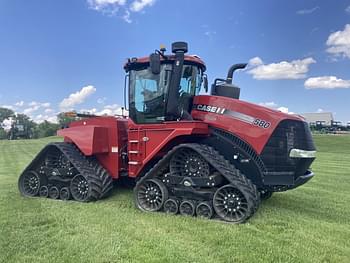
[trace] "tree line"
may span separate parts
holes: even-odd
[[[0,107],[0,139],[6,139],[10,138],[11,134],[17,135],[13,132],[15,131],[18,133],[22,132],[28,133],[28,138],[41,138],[56,135],[57,130],[67,126],[69,122],[76,120],[72,117],[68,117],[63,113],[57,114],[58,123],[53,123],[46,120],[39,124],[30,119],[30,117],[24,114],[16,114],[13,110],[6,108]],[[4,125],[7,121],[7,127]],[[8,123],[12,123],[11,127]]]

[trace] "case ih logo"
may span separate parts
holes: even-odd
[[[258,127],[266,129],[270,127],[271,123],[267,121],[257,118],[251,116],[246,114],[235,111],[228,110],[224,108],[219,107],[210,105],[198,104],[193,105],[193,109],[200,111],[209,112],[229,116],[233,118]]]
[[[194,105],[194,107],[196,110],[215,113],[221,114],[224,114],[225,110],[225,108],[216,107],[216,106],[207,105],[197,104],[199,105]]]

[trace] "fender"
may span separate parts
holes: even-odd
[[[97,154],[106,153],[108,152],[109,139],[108,136],[108,128],[99,126],[89,125],[84,126],[80,126],[63,129],[58,131],[56,135],[64,137],[65,141],[73,142],[84,154],[84,155],[89,156]]]

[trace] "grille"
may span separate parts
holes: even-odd
[[[273,172],[292,172],[298,176],[304,174],[311,164],[314,158],[290,158],[289,155],[291,148],[314,151],[315,147],[310,130],[306,122],[291,120],[284,120],[278,125],[265,147],[261,155],[262,160],[264,163],[268,173]]]

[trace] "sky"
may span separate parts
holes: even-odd
[[[350,0],[259,0],[228,0],[216,1],[190,0],[45,0],[0,0],[0,107],[8,107],[19,113],[25,113],[38,123],[44,120],[54,121],[57,113],[70,110],[87,111],[98,114],[118,114],[123,103],[124,77],[123,65],[128,57],[147,56],[163,44],[170,50],[172,41],[188,41],[189,53],[198,55],[206,62],[209,81],[225,77],[229,66],[235,63],[249,62],[248,68],[236,74],[234,82],[241,88],[241,99],[283,111],[297,113],[331,111],[336,119],[345,122],[350,121]]]

